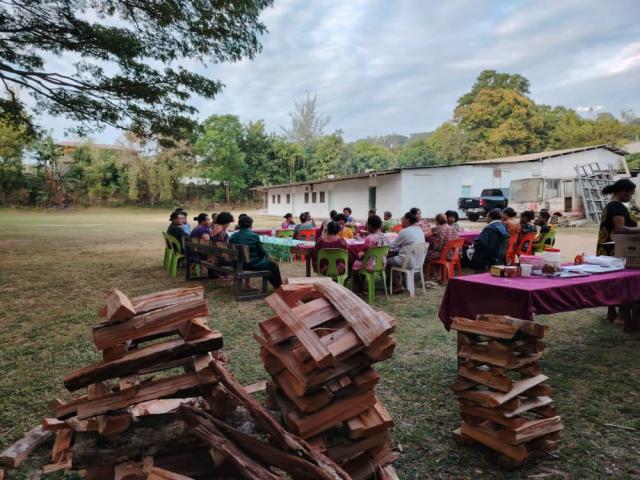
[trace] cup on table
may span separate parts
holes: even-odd
[[[521,264],[520,269],[521,267],[521,273],[523,277],[527,277],[531,276],[533,266],[529,264]]]

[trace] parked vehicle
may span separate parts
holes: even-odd
[[[484,217],[490,211],[496,208],[505,209],[509,203],[509,188],[492,188],[490,189],[482,189],[480,197],[462,197],[458,199],[458,208],[463,211],[468,219],[472,221],[477,221],[480,217]]]

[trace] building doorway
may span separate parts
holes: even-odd
[[[375,209],[376,207],[376,187],[369,187],[369,209]]]

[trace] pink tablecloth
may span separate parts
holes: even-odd
[[[459,233],[459,237],[463,239],[464,239],[465,245],[471,245],[479,235],[481,231],[462,231],[460,232]]]
[[[549,314],[603,306],[626,304],[640,299],[640,269],[628,269],[623,271],[568,279],[552,279],[541,277],[502,278],[484,274],[472,275],[454,278],[449,281],[440,306],[439,316],[446,328],[450,329],[451,317],[458,316],[473,318],[478,314],[502,314],[524,319],[532,319],[534,314]]]

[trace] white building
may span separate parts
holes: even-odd
[[[310,211],[314,217],[328,217],[330,211],[334,209],[341,212],[344,207],[352,208],[355,219],[365,219],[370,208],[377,208],[379,214],[388,209],[397,218],[412,207],[420,207],[425,217],[433,217],[438,213],[457,208],[458,197],[479,196],[482,190],[488,188],[509,187],[512,180],[537,177],[572,180],[576,177],[575,166],[597,162],[603,168],[612,167],[617,170],[626,168],[623,155],[627,153],[617,148],[602,145],[501,158],[458,165],[408,168],[375,171],[349,176],[313,180],[282,185],[264,187],[260,189],[264,196],[265,213],[271,215],[298,214],[303,211]]]

